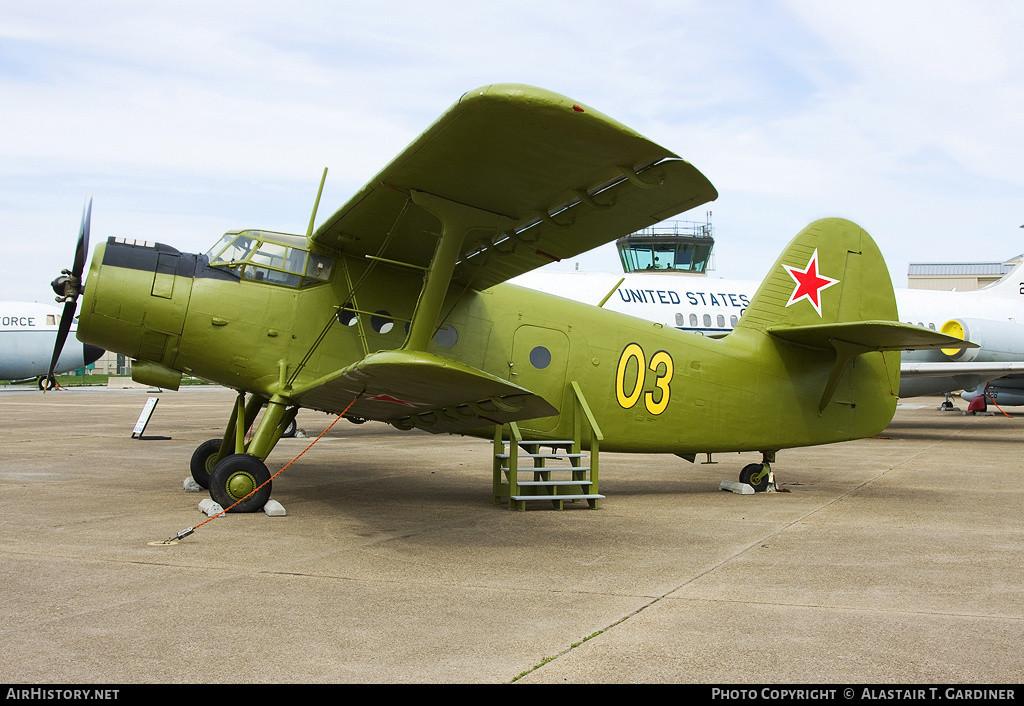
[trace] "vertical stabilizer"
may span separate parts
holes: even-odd
[[[880,251],[870,236],[856,224],[845,219],[831,218],[817,221],[804,228],[789,244],[773,266],[738,323],[736,329],[756,329],[762,331],[775,326],[802,326],[854,321],[893,321],[898,319],[894,293],[888,270]]]
[[[1024,300],[1024,257],[1020,262],[1009,272],[1000,279],[984,287],[980,290],[990,295],[999,297],[1015,299],[1018,301]]]

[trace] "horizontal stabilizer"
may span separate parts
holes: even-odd
[[[978,348],[976,344],[920,327],[892,321],[857,321],[797,326],[776,326],[766,328],[769,335],[803,346],[828,350],[836,347],[837,342],[858,348],[859,352],[917,350],[948,348]]]
[[[767,327],[766,331],[771,336],[794,344],[810,348],[835,351],[835,361],[819,404],[819,411],[824,410],[832,398],[840,378],[855,357],[864,353],[930,349],[958,346],[978,347],[974,344],[924,328],[893,321],[855,321],[807,325]]]
[[[425,352],[391,350],[372,354],[325,380],[318,381],[308,389],[291,395],[301,406],[328,411],[340,411],[357,395],[361,395],[348,412],[349,416],[388,422],[403,429],[419,428],[434,433],[461,432],[507,422],[557,415],[558,411],[544,399],[528,390],[477,369]]]

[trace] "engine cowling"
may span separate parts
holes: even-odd
[[[979,348],[945,348],[940,350],[945,359],[963,362],[1007,362],[1024,360],[1024,325],[1009,321],[998,321],[981,319],[957,318],[948,321],[939,328],[942,333],[978,344]]]

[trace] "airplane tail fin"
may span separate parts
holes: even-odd
[[[802,230],[785,249],[754,296],[733,332],[742,337],[755,332],[766,334],[774,341],[774,349],[787,368],[799,370],[809,389],[820,392],[819,414],[831,403],[841,383],[851,409],[860,392],[887,388],[893,400],[899,383],[899,351],[963,345],[962,341],[927,329],[899,323],[894,292],[888,270],[879,249],[870,236],[856,224],[843,219],[825,219],[814,222]],[[873,357],[852,370],[854,359],[870,353]],[[819,383],[810,382],[821,375]]]
[[[816,221],[805,228],[791,241],[771,269],[735,328],[767,331],[769,327],[815,325],[843,322],[876,320],[897,321],[897,310],[893,288],[884,259],[871,237],[856,224],[846,220],[833,218]]]
[[[1000,279],[984,287],[980,290],[992,295],[1007,298],[1013,298],[1019,301],[1024,299],[1024,258],[1014,268]]]

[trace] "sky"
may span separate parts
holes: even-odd
[[[760,279],[793,235],[816,218],[847,217],[871,232],[886,257],[895,286],[905,286],[909,262],[1003,261],[1024,252],[1024,4],[994,0],[974,3],[914,0],[809,2],[524,0],[515,3],[251,1],[162,2],[9,0],[0,4],[0,235],[6,251],[0,267],[0,301],[53,301],[48,282],[72,262],[83,205],[93,198],[92,244],[113,236],[163,242],[189,252],[206,251],[225,231],[244,227],[305,233],[323,168],[330,168],[317,222],[327,218],[467,90],[495,82],[527,83],[565,94],[624,123],[691,162],[717,186],[719,199],[678,218],[713,223],[717,242],[713,277]],[[552,267],[618,271],[612,245]]]

